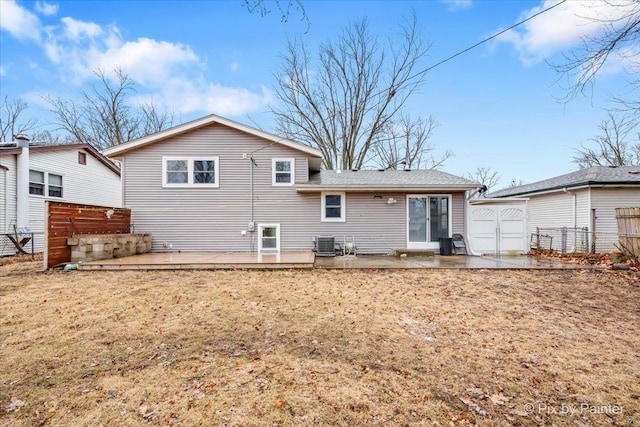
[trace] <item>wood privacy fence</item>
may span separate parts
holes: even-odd
[[[636,257],[640,256],[640,207],[631,207],[627,208],[615,208],[618,229],[619,243],[619,248],[628,255],[636,256]]]
[[[71,261],[71,250],[66,241],[75,234],[109,234],[130,233],[131,209],[58,202],[46,202],[46,219],[45,240],[46,244],[44,258],[46,269]]]

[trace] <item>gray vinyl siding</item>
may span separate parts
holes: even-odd
[[[132,210],[132,219],[136,231],[152,233],[152,251],[167,251],[166,243],[174,251],[246,251],[257,250],[257,232],[247,232],[251,214],[251,161],[242,155],[252,153],[256,164],[253,169],[253,217],[257,230],[259,224],[280,224],[281,251],[312,250],[314,235],[334,235],[340,242],[345,235],[354,235],[359,253],[387,253],[396,248],[406,247],[406,193],[346,192],[346,222],[321,222],[321,193],[298,193],[293,186],[272,186],[272,158],[295,158],[296,184],[308,181],[308,155],[291,148],[265,141],[257,137],[218,124],[214,124],[191,132],[132,151],[123,157],[124,205]],[[219,188],[162,188],[162,160],[163,156],[189,157],[194,158],[219,157]],[[452,201],[453,232],[464,232],[464,193],[454,193]],[[389,206],[385,201],[391,196],[398,202]],[[383,194],[383,199],[374,199],[375,194]]]
[[[136,231],[153,233],[153,251],[165,250],[164,243],[171,244],[173,250],[198,251],[248,251],[252,249],[252,232],[243,237],[240,232],[247,229],[251,217],[251,155],[255,162],[253,169],[254,221],[258,223],[273,222],[289,224],[291,218],[298,218],[308,211],[293,186],[272,186],[272,158],[295,158],[295,182],[300,183],[308,181],[308,170],[306,154],[285,146],[266,142],[260,138],[220,125],[214,124],[137,150],[124,156],[124,205],[132,210],[132,220]],[[163,156],[200,158],[219,157],[219,188],[162,188],[162,160]]]

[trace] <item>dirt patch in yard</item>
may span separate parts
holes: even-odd
[[[414,270],[212,271],[36,272],[41,262],[0,266],[0,425],[21,426],[44,425],[296,426],[513,425],[640,425],[640,287],[636,277],[598,271]]]

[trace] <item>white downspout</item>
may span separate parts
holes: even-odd
[[[2,167],[1,169],[3,173],[4,177],[3,181],[3,186],[2,190],[4,194],[4,224],[0,224],[3,228],[2,229],[2,233],[9,232],[8,227],[9,227],[8,208],[9,197],[8,184],[7,179],[8,181],[8,173],[6,168]]]
[[[29,139],[23,134],[15,136],[16,147],[21,148],[21,152],[17,157],[16,174],[17,188],[17,196],[16,227],[18,231],[28,229],[29,225]]]
[[[577,220],[577,196],[575,192],[570,190],[569,191],[566,187],[562,190],[566,193],[572,195],[573,201],[573,205],[572,209],[573,213],[573,218],[574,240],[574,246],[572,252],[575,252],[577,248],[576,247]]]

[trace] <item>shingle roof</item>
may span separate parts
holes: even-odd
[[[537,182],[500,190],[487,194],[487,197],[505,197],[523,195],[545,191],[589,185],[640,185],[640,166],[623,166],[617,167],[595,166]]]
[[[58,144],[49,144],[29,143],[29,150],[31,153],[60,151],[71,150],[84,150],[90,154],[115,173],[119,175],[121,174],[120,168],[91,145],[86,143]],[[16,146],[15,142],[8,142],[4,143],[0,143],[0,155],[13,155],[21,152],[21,148]]]
[[[479,187],[479,183],[457,176],[436,170],[386,170],[382,171],[376,170],[343,171],[338,173],[334,170],[324,170],[311,175],[308,183],[296,185],[299,190],[310,189],[364,189],[388,189],[453,189],[464,190]]]
[[[322,154],[319,150],[298,142],[286,139],[270,133],[261,130],[211,113],[210,115],[181,124],[122,144],[104,149],[103,154],[108,157],[118,157],[130,151],[174,137],[215,123],[235,129],[264,139],[273,143],[277,143],[303,152],[311,156],[321,158]]]

